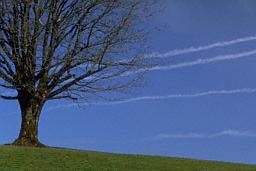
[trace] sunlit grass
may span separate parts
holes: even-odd
[[[232,163],[217,162],[175,158],[154,156],[133,155],[117,154],[88,151],[83,151],[67,149],[41,148],[30,148],[22,147],[4,146],[0,146],[0,170],[70,170],[77,170],[100,171],[144,171],[142,170],[151,171],[256,171],[256,166]]]

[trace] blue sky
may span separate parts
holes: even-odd
[[[168,25],[164,29],[152,33],[149,41],[150,53],[158,53],[161,59],[166,60],[171,65],[194,62],[203,63],[171,69],[150,71],[145,76],[148,83],[130,98],[139,97],[143,98],[125,103],[104,105],[92,105],[79,107],[70,107],[68,103],[55,102],[54,104],[49,103],[43,111],[40,123],[40,140],[49,145],[91,150],[124,153],[131,153],[172,156],[225,161],[251,163],[256,164],[256,110],[256,79],[255,54],[250,55],[246,53],[255,51],[256,36],[256,12],[255,8],[256,4],[255,0],[231,0],[227,1],[219,0],[212,1],[198,0],[167,0],[165,6],[165,11],[152,22],[151,26]],[[0,143],[11,142],[18,134],[20,123],[20,116],[17,103],[2,100],[0,104],[1,109],[0,116]],[[192,52],[171,56],[175,49],[180,49],[186,51],[190,47],[196,48],[210,45],[220,41],[221,46],[202,51]],[[238,43],[226,43],[232,40],[244,40],[252,39]],[[204,62],[217,57],[223,60]],[[60,108],[52,108],[62,104],[67,106]],[[169,52],[164,59],[163,55]],[[166,98],[167,94],[172,96]],[[238,55],[242,56],[235,59]]]

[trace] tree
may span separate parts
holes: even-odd
[[[0,0],[0,84],[1,88],[14,90],[18,94],[14,96],[0,95],[1,98],[9,100],[17,100],[19,104],[21,112],[21,126],[19,137],[12,143],[13,145],[34,146],[43,146],[38,139],[38,124],[41,111],[45,103],[50,100],[63,99],[79,100],[89,94],[94,95],[99,92],[117,91],[131,87],[137,81],[136,76],[127,73],[137,69],[144,65],[142,53],[140,49],[146,35],[144,30],[143,23],[145,19],[151,13],[150,7],[155,3],[150,0],[49,0]]]

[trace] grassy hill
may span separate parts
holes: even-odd
[[[70,149],[34,148],[16,147],[8,146],[0,146],[0,170],[77,170],[100,171],[163,171],[256,171],[256,166],[231,163],[217,162],[175,158],[154,156],[132,155],[116,154],[86,151],[72,150]]]

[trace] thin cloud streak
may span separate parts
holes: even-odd
[[[210,138],[225,136],[232,136],[247,137],[256,137],[256,132],[249,131],[245,131],[231,130],[227,130],[211,135],[209,135],[209,139]]]
[[[229,136],[234,137],[249,137],[253,138],[256,137],[256,132],[250,131],[246,131],[234,130],[228,129],[230,130],[226,130],[219,132],[211,134],[199,133],[194,133],[176,134],[159,134],[152,138],[150,139],[155,140],[172,139],[191,139],[208,138],[212,138],[225,137]]]
[[[153,71],[158,70],[170,70],[180,68],[190,67],[198,65],[205,65],[211,63],[223,61],[229,60],[233,60],[248,57],[256,54],[256,50],[251,50],[253,51],[248,51],[240,53],[223,55],[220,55],[213,57],[205,59],[198,59],[193,61],[180,63],[176,64],[174,64],[163,66],[155,66],[155,67],[139,69],[139,70],[132,72],[128,72],[122,75],[125,76],[126,76],[143,72]]]
[[[100,105],[106,105],[119,104],[132,102],[136,101],[147,100],[162,100],[174,98],[193,98],[205,96],[214,95],[226,95],[230,94],[247,93],[256,93],[256,88],[243,88],[243,89],[225,90],[214,90],[203,92],[192,94],[174,94],[163,96],[145,96],[132,98],[118,101],[114,102],[104,103],[95,103],[93,104]]]
[[[189,53],[196,52],[213,49],[214,48],[219,47],[223,47],[236,44],[245,42],[254,41],[256,40],[256,36],[248,36],[250,37],[245,37],[232,40],[228,41],[217,42],[215,43],[203,46],[195,47],[192,46],[192,47],[181,49],[177,49],[170,51],[166,53],[155,53],[147,55],[146,54],[146,58],[163,58],[180,55]]]
[[[176,98],[195,98],[204,96],[217,95],[228,95],[235,94],[248,93],[248,94],[252,93],[256,93],[256,88],[244,88],[242,89],[224,90],[214,90],[203,92],[196,93],[192,94],[174,94],[163,96],[144,96],[126,99],[115,101],[105,102],[87,103],[75,104],[59,105],[51,107],[49,107],[47,111],[49,111],[60,108],[66,108],[78,106],[94,106],[92,105],[101,106],[105,106],[121,104],[139,101],[148,100],[162,100]]]

